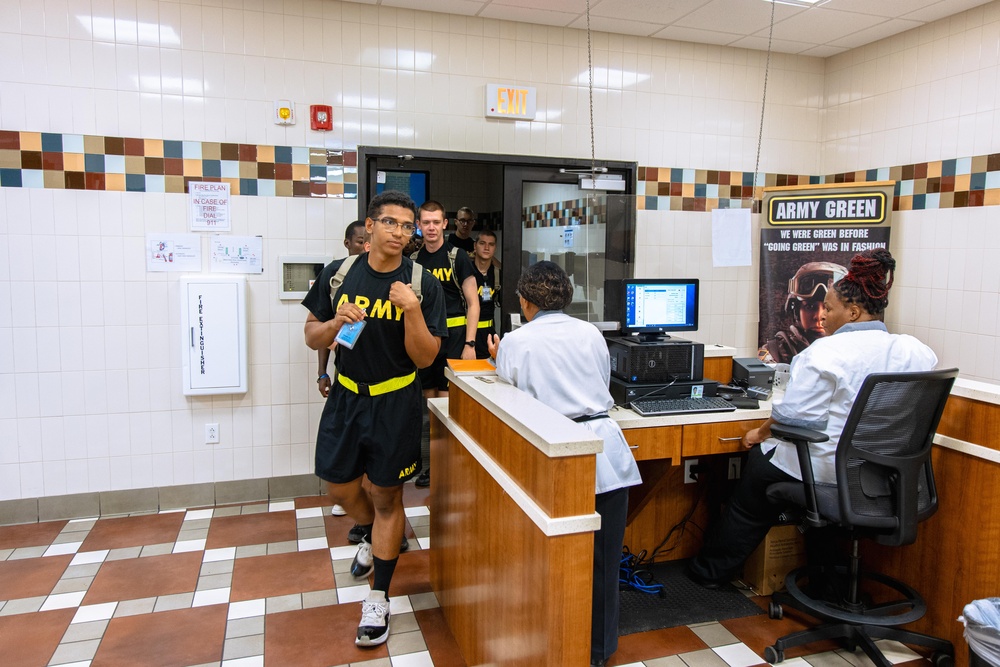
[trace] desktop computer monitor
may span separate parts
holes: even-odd
[[[639,334],[641,341],[654,341],[668,338],[670,333],[698,330],[699,298],[699,279],[625,279],[624,284],[624,320],[622,324],[622,333],[626,335]]]

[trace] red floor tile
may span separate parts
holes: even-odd
[[[677,627],[623,636],[619,638],[619,647],[608,663],[611,666],[643,661],[655,658],[702,650],[708,647],[691,629],[685,626]]]
[[[430,506],[430,487],[424,488],[417,487],[413,484],[408,483],[403,485],[403,503],[405,507]]]
[[[316,496],[309,496],[297,498],[294,501],[294,505],[296,509],[302,509],[318,507],[331,507],[333,504],[327,495],[318,495]]]
[[[271,543],[297,540],[296,520],[294,510],[213,518],[210,525],[206,546],[207,549]]]
[[[361,611],[361,603],[350,603],[266,615],[265,620],[265,643],[264,664],[269,665],[285,665],[297,667],[326,667],[389,657],[386,644],[370,649],[362,649],[355,646],[354,641]]]
[[[47,665],[76,612],[76,609],[63,609],[22,615],[0,616],[0,662],[6,667],[35,667]]]
[[[169,543],[175,542],[184,519],[184,512],[103,519],[97,521],[80,548],[80,552]]]
[[[172,667],[210,663],[218,663],[222,660],[228,605],[211,606],[145,614],[112,619],[90,667]]]
[[[814,626],[809,617],[787,608],[784,617],[780,620],[771,619],[765,615],[758,615],[721,621],[720,623],[758,655],[764,655],[764,647],[772,645],[776,638]],[[786,658],[796,657],[833,650],[840,647],[838,643],[831,641],[822,641],[786,651]],[[770,600],[770,596],[759,596],[754,598],[754,602],[766,610]]]
[[[390,596],[408,595],[431,592],[432,588],[429,581],[429,550],[418,550],[401,554],[398,560],[390,586]]]
[[[442,610],[438,608],[415,611],[415,616],[435,667],[466,667],[466,663],[455,639],[445,620]]]
[[[8,600],[49,595],[71,561],[72,555],[16,560],[11,560],[0,562],[0,600]]]
[[[203,555],[201,551],[186,553],[128,559],[106,562],[101,566],[84,599],[83,604],[92,604],[192,592],[196,589]]]
[[[66,520],[49,522],[9,526],[0,526],[0,549],[13,549],[36,546],[48,546],[68,523]]]
[[[319,550],[236,559],[234,568],[230,599],[234,602],[312,591],[327,590],[336,588],[329,550]]]

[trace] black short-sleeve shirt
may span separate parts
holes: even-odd
[[[471,236],[464,239],[460,238],[456,233],[451,233],[447,239],[447,242],[453,246],[470,253],[474,252],[475,239]]]
[[[350,300],[366,311],[366,325],[353,349],[337,346],[335,364],[338,372],[357,382],[374,383],[409,374],[417,368],[405,350],[405,330],[403,312],[389,301],[390,287],[395,282],[411,283],[413,261],[403,256],[400,267],[388,273],[377,272],[370,267],[367,254],[360,255],[345,277],[338,291],[336,306],[330,301],[331,281],[344,260],[336,260],[325,267],[302,302],[318,320],[325,322],[333,318],[340,303]],[[448,336],[443,294],[438,280],[426,269],[422,275],[421,289],[422,297],[421,308],[430,333],[439,337]]]
[[[457,284],[452,272],[448,254],[452,247],[449,243],[445,243],[436,251],[432,253],[424,247],[419,250],[416,260],[438,280],[444,291],[447,317],[455,317],[465,315],[466,311],[464,299],[459,288],[469,276],[475,276],[476,270],[467,253],[459,248],[455,258],[455,272],[457,276]]]

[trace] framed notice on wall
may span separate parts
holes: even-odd
[[[192,231],[227,231],[231,230],[230,211],[230,183],[202,182],[190,182],[188,186],[191,228]]]

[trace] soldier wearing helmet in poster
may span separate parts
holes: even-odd
[[[758,357],[764,362],[790,363],[792,358],[807,347],[815,340],[825,335],[822,326],[823,304],[827,292],[834,283],[846,275],[847,271],[843,266],[830,262],[809,262],[801,266],[789,281],[788,292],[783,311],[792,321],[788,327],[777,332],[774,337],[767,340],[758,352]]]

